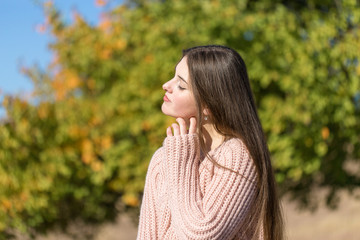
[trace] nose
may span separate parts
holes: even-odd
[[[170,92],[172,92],[172,86],[171,82],[173,81],[170,80],[168,81],[162,85],[162,87],[165,91]]]

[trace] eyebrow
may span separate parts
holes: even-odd
[[[187,82],[184,78],[179,75],[177,75],[179,78],[187,84]]]

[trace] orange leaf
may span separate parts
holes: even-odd
[[[99,29],[101,29],[103,31],[107,31],[111,26],[111,22],[108,18],[104,18],[99,24]]]
[[[86,164],[90,164],[94,159],[93,146],[92,142],[88,139],[84,139],[86,140],[82,141],[82,161]]]
[[[106,5],[107,1],[105,0],[95,0],[95,4],[97,7],[101,7],[105,5]]]
[[[12,207],[12,203],[7,199],[3,199],[1,202],[2,207],[6,209],[7,210],[8,210]]]
[[[45,24],[38,24],[35,29],[36,29],[37,32],[41,34],[45,33],[46,29],[46,28]]]
[[[106,150],[110,148],[112,144],[112,140],[111,136],[106,136],[102,138],[101,139],[101,146],[103,150]]]
[[[99,57],[101,58],[99,59],[105,60],[109,59],[111,55],[111,50],[109,49],[105,49],[101,51]]]
[[[103,167],[103,164],[99,161],[93,161],[90,166],[92,170],[96,172],[100,171]]]
[[[327,127],[323,127],[321,131],[322,138],[325,140],[328,139],[328,138],[330,134],[330,132],[328,128]]]
[[[153,55],[149,55],[151,54],[145,56],[145,61],[146,63],[150,63],[153,62],[154,58]]]
[[[43,4],[44,7],[47,8],[51,8],[53,5],[53,1],[51,0],[47,0],[49,1],[45,1]]]
[[[96,86],[96,81],[93,79],[88,79],[86,83],[87,87],[91,90],[94,90]]]

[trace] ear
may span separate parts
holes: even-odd
[[[206,116],[209,116],[211,114],[209,109],[208,108],[204,108],[203,110],[203,114]]]

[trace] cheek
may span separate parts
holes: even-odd
[[[181,117],[187,119],[191,117],[193,117],[197,115],[197,111],[195,101],[192,95],[188,95],[184,94],[183,95],[179,94],[174,94],[171,99],[171,102],[164,102],[161,109],[164,114],[169,116],[176,117]]]
[[[193,97],[186,96],[188,97],[180,97],[175,101],[173,101],[177,103],[176,106],[177,111],[185,117],[188,117],[195,116],[197,111],[196,110],[196,106]]]

